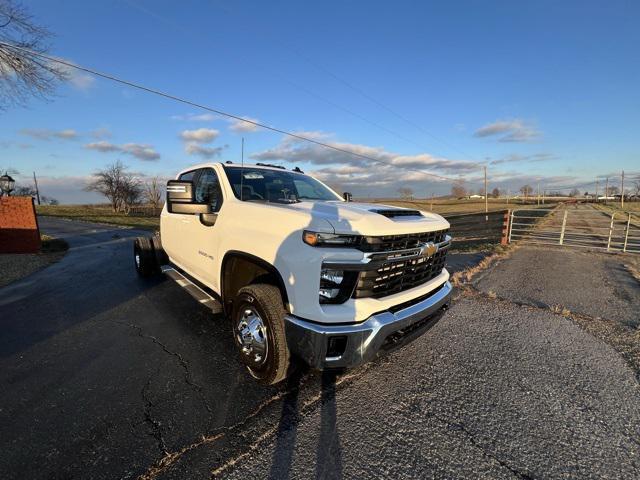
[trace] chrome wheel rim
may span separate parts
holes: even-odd
[[[268,353],[267,330],[265,323],[257,312],[252,307],[248,307],[242,310],[236,325],[236,340],[239,346],[241,353],[247,362],[249,366],[257,367],[265,363]]]

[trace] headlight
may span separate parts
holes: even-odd
[[[303,233],[302,238],[305,243],[311,246],[320,247],[349,247],[359,245],[362,236],[356,235],[345,235],[314,232],[305,230]]]
[[[333,304],[343,303],[351,297],[357,281],[358,276],[358,272],[352,271],[345,271],[323,268],[320,275],[319,296],[320,303],[335,303]]]

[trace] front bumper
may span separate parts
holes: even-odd
[[[286,332],[288,344],[291,352],[305,361],[313,368],[323,369],[330,368],[350,368],[367,362],[375,358],[379,353],[390,350],[404,340],[414,338],[423,333],[435,324],[449,304],[452,291],[452,285],[447,281],[427,297],[396,311],[387,311],[375,314],[359,324],[335,325],[318,324],[289,315],[285,315]],[[340,345],[338,354],[330,350],[336,349],[329,343],[332,338],[337,340],[331,340]]]

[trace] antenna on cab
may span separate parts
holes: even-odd
[[[244,137],[242,137],[241,142],[241,172],[240,177],[241,175],[240,188],[240,199],[242,202],[243,198],[243,185],[244,165]]]

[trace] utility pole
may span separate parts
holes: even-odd
[[[595,203],[598,203],[598,191],[599,183],[597,179],[595,185]]]
[[[542,199],[542,203],[544,206],[545,202],[546,189],[543,189]]]
[[[621,208],[624,208],[624,170],[622,170],[621,181]]]
[[[41,202],[40,198],[38,185],[36,175],[34,170],[33,175],[36,192],[37,204],[41,206]]]
[[[511,190],[507,189],[506,204],[509,205],[509,201],[510,191]]]
[[[434,195],[432,192],[431,197],[430,211],[433,211],[433,205]]]
[[[537,204],[539,207],[540,203],[540,184],[538,181],[537,186]]]
[[[606,180],[605,193],[605,197],[604,202],[605,204],[607,203],[608,193],[608,189],[609,179],[607,176]]]
[[[487,185],[487,168],[485,164],[484,169],[484,187],[485,207],[485,213],[488,213],[488,204]]]

